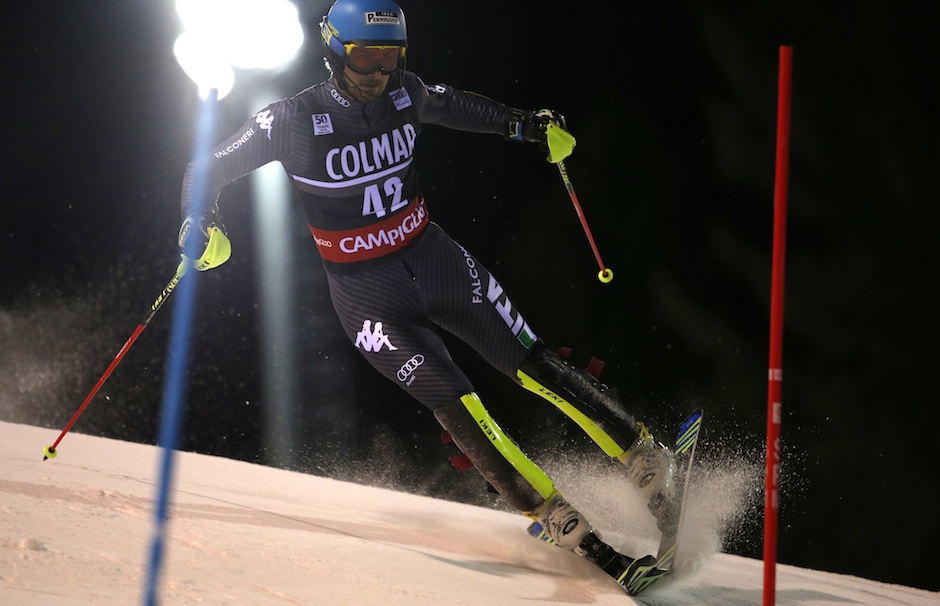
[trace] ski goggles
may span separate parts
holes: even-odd
[[[360,46],[353,43],[344,44],[345,50],[345,65],[354,72],[363,75],[369,75],[378,70],[381,74],[386,75],[398,69],[405,55],[405,46]]]

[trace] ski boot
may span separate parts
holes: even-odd
[[[647,500],[648,508],[657,520],[657,526],[661,532],[674,527],[679,508],[676,496],[675,479],[676,469],[674,453],[662,443],[657,442],[644,424],[638,422],[639,434],[634,444],[618,458],[626,468],[629,479],[638,487]]]
[[[648,577],[657,577],[662,574],[656,569],[657,557],[649,555],[637,560],[620,553],[603,541],[582,516],[556,492],[534,513],[530,515],[534,520],[528,530],[530,535],[547,543],[562,547],[591,562],[611,577],[628,593],[635,594],[654,581],[644,581]]]
[[[659,561],[656,556],[648,555],[637,560],[620,553],[601,539],[584,517],[556,491],[537,510],[528,514],[533,521],[528,530],[530,535],[543,541],[566,549],[590,561],[611,577],[625,590],[632,595],[640,592],[667,572],[658,568]]]
[[[559,492],[555,491],[540,507],[527,515],[541,528],[545,535],[542,540],[583,556],[579,549],[586,535],[593,534],[593,528],[583,515],[567,502]]]

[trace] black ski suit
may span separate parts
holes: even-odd
[[[391,76],[388,92],[376,103],[363,103],[349,97],[328,80],[288,99],[277,101],[251,117],[234,135],[211,151],[206,209],[215,204],[223,186],[272,161],[279,161],[290,176],[327,271],[333,304],[349,339],[377,370],[433,410],[474,390],[470,381],[451,359],[438,332],[438,326],[467,342],[496,368],[512,377],[536,337],[500,285],[478,260],[431,221],[413,163],[413,151],[423,123],[430,123],[461,130],[504,135],[513,108],[445,85],[426,86],[415,74],[405,72]],[[185,216],[191,206],[192,168],[185,177],[182,202]]]
[[[577,422],[611,456],[621,456],[638,436],[637,423],[586,374],[576,371],[545,348],[490,271],[432,221],[413,166],[413,152],[423,123],[508,137],[511,122],[521,114],[515,108],[445,85],[427,86],[411,72],[395,72],[386,91],[377,103],[362,103],[343,93],[332,80],[314,86],[291,98],[275,102],[253,116],[234,135],[213,149],[209,159],[205,208],[217,212],[217,199],[223,186],[272,161],[280,161],[291,179],[326,269],[333,304],[349,339],[376,369],[428,407],[488,481],[518,510],[533,511],[555,493],[551,480],[514,445],[479,402],[470,381],[450,357],[438,330],[447,330],[468,343],[494,367],[553,404]],[[194,168],[191,164],[184,179],[182,202],[184,217],[193,205]]]

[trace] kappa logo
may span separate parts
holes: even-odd
[[[361,331],[357,333],[355,346],[369,352],[379,352],[383,347],[387,347],[391,351],[395,351],[399,348],[391,344],[388,336],[384,334],[382,322],[375,322],[374,327],[371,320],[365,320]]]
[[[267,137],[270,141],[274,117],[270,110],[265,110],[255,115],[255,121],[259,124],[261,129],[266,132]]]

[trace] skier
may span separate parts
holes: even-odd
[[[179,245],[185,249],[190,238],[198,238],[196,250],[205,251],[199,270],[220,265],[228,256],[213,257],[216,242],[227,241],[217,205],[222,187],[272,161],[279,161],[290,176],[324,265],[335,310],[350,341],[374,368],[426,406],[490,485],[513,506],[540,524],[555,543],[608,568],[628,561],[604,543],[585,518],[558,492],[550,478],[523,453],[492,417],[464,373],[454,364],[438,332],[443,329],[463,339],[492,365],[525,388],[545,398],[573,420],[610,456],[622,461],[630,478],[643,491],[660,523],[673,510],[674,456],[589,374],[572,366],[548,348],[523,318],[494,276],[468,251],[432,222],[413,162],[414,146],[425,123],[533,143],[548,151],[551,163],[561,161],[572,152],[575,142],[562,115],[553,110],[525,111],[443,84],[429,86],[405,67],[407,44],[405,15],[393,0],[336,0],[320,24],[324,56],[331,77],[291,97],[274,102],[247,120],[237,132],[213,149],[208,159],[206,199],[194,200],[194,163],[188,167],[183,184]]]

